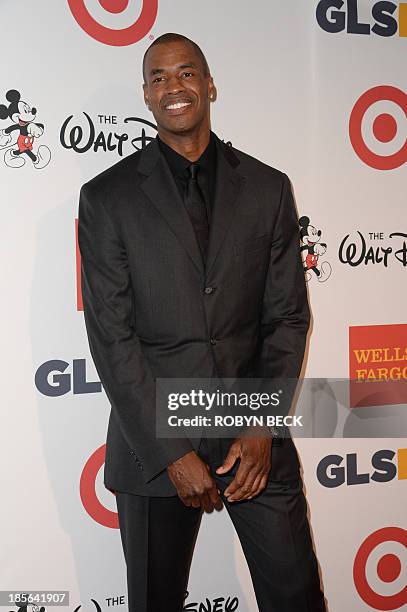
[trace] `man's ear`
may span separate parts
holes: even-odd
[[[211,101],[215,101],[217,96],[217,92],[216,87],[213,81],[213,77],[211,76],[210,75],[208,82],[208,96],[210,100]]]
[[[143,85],[143,89],[144,101],[147,107],[150,109],[148,97],[147,88],[147,87],[145,83]]]

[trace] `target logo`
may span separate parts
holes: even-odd
[[[407,162],[407,94],[398,88],[391,86],[378,86],[367,91],[358,99],[351,112],[349,124],[349,135],[352,146],[359,158],[370,167],[380,170],[390,170],[398,168]]]
[[[407,604],[407,530],[397,527],[386,527],[369,535],[361,545],[356,555],[353,570],[354,581],[358,593],[362,600],[373,609],[382,611],[397,610]]]
[[[68,4],[75,19],[81,28],[91,37],[104,44],[114,46],[126,46],[138,42],[148,34],[155,22],[158,10],[158,0],[141,0],[141,10],[139,0],[68,0]]]
[[[117,512],[111,510],[107,507],[110,500],[106,500],[106,505],[99,499],[99,495],[107,495],[107,489],[102,486],[102,483],[98,483],[99,477],[101,473],[101,469],[105,461],[105,444],[104,444],[92,454],[86,463],[82,472],[80,483],[80,496],[84,507],[86,511],[95,521],[104,526],[110,528],[119,528]],[[100,489],[100,494],[97,493],[97,489]]]

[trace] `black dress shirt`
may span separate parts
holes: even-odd
[[[157,136],[157,140],[161,150],[165,157],[180,192],[182,200],[184,198],[184,194],[189,175],[187,168],[192,163],[196,163],[200,166],[197,178],[198,184],[202,192],[206,206],[208,218],[208,222],[210,225],[211,213],[214,199],[215,191],[216,159],[216,146],[215,137],[212,131],[210,133],[210,141],[198,160],[192,162],[177,152],[164,142]]]

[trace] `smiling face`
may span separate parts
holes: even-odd
[[[321,236],[321,230],[317,230],[314,226],[310,225],[308,227],[308,242],[312,243],[316,243],[320,240]]]
[[[156,44],[150,48],[145,59],[145,82],[143,86],[145,102],[152,112],[158,127],[159,134],[166,133],[172,135],[192,133],[201,129],[210,130],[210,96],[215,93],[212,77],[206,73],[201,57],[190,43],[182,41]]]
[[[32,109],[25,101],[20,100],[18,103],[18,112],[14,113],[11,118],[15,123],[26,124],[34,120],[35,119],[37,110],[33,107]]]

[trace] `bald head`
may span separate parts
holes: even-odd
[[[144,54],[142,66],[144,83],[146,83],[146,74],[145,70],[146,66],[146,59],[148,54],[151,49],[160,44],[177,43],[181,42],[186,43],[192,46],[195,52],[199,58],[202,65],[202,68],[205,76],[210,75],[209,67],[206,59],[201,49],[195,42],[183,35],[175,33],[166,33],[155,39],[147,49]]]

